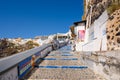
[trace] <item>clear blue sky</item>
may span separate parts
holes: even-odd
[[[64,33],[68,31],[70,26],[74,23],[72,22],[80,21],[83,13],[83,0],[0,0],[0,38],[14,38],[18,37],[27,38],[32,38],[36,36],[42,35],[46,35],[58,33]]]

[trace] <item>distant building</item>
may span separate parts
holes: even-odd
[[[68,38],[68,34],[66,33],[67,34],[63,33],[57,33],[56,35],[56,39],[60,41],[64,41]]]
[[[35,39],[39,39],[44,40],[48,39],[48,36],[36,36]]]

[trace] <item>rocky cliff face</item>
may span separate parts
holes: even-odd
[[[111,14],[108,20],[107,25],[107,33],[106,31],[107,35],[107,42],[108,50],[120,50],[120,9],[118,10],[117,10]]]
[[[120,3],[120,0],[90,0],[86,6],[87,6],[87,11],[88,9],[86,17],[88,25],[87,23],[86,27],[88,28],[95,24],[95,21],[97,21],[103,13],[103,12],[107,11],[107,15],[108,17],[107,21],[104,22],[108,24],[104,26],[106,26],[107,43],[107,50],[120,50],[120,5],[119,7]],[[93,26],[95,27],[98,25]],[[99,26],[101,27],[104,25]],[[98,23],[100,23],[99,21]]]
[[[92,19],[91,20],[91,24],[97,19],[99,18],[102,13],[106,10],[108,11],[108,15],[112,14],[115,10],[120,9],[120,5],[119,7],[120,3],[120,0],[91,0],[88,2],[88,6],[87,4],[86,6],[88,10],[87,13],[89,16],[90,14]],[[90,12],[91,10],[92,8],[92,13]],[[86,10],[85,9],[85,11],[86,11]],[[86,13],[85,12],[85,14],[86,14]]]
[[[6,39],[0,39],[0,58],[1,58],[13,55],[14,54],[16,54],[23,51],[34,48],[35,47],[39,46],[39,44],[35,43],[32,41],[28,41],[27,43],[20,45],[21,44],[16,44],[11,42]]]
[[[92,8],[92,13],[91,18],[92,16],[91,23],[92,23],[97,19],[98,19],[103,12],[111,5],[112,1],[113,0],[92,0],[92,4],[91,2]]]
[[[10,43],[10,42],[6,40],[8,39],[1,39],[0,42],[0,58],[3,57],[9,56],[18,52],[16,48],[15,49],[15,44],[14,43]]]

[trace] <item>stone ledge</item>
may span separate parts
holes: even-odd
[[[82,62],[95,72],[101,75],[102,76],[103,76],[109,80],[119,80],[120,78],[120,54],[119,53],[120,51],[106,51],[104,52],[83,52],[79,53],[81,57]]]

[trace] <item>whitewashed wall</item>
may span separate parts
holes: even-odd
[[[76,45],[76,51],[82,51],[82,45],[85,43],[83,42],[78,42]]]
[[[107,49],[107,41],[106,32],[107,22],[108,18],[107,11],[106,11],[94,22],[95,23],[91,25],[91,27],[86,30],[85,39],[85,44],[83,46],[83,51],[101,51],[99,50],[106,51]]]
[[[101,39],[96,39],[92,41],[83,45],[82,47],[83,51],[100,51],[101,41]]]
[[[106,37],[108,36],[104,35],[102,38],[102,43],[101,46],[102,44],[101,48],[102,46],[101,50],[103,51],[106,51],[107,49],[107,38]]]
[[[86,29],[85,34],[85,43],[89,42],[89,29]]]
[[[106,23],[108,19],[107,11],[105,11],[94,23],[94,28],[95,38],[101,38],[103,33],[102,33],[104,28],[105,31],[106,29]]]
[[[88,41],[89,42],[93,40],[94,38],[94,25],[93,23],[89,29],[88,36],[89,36]]]

